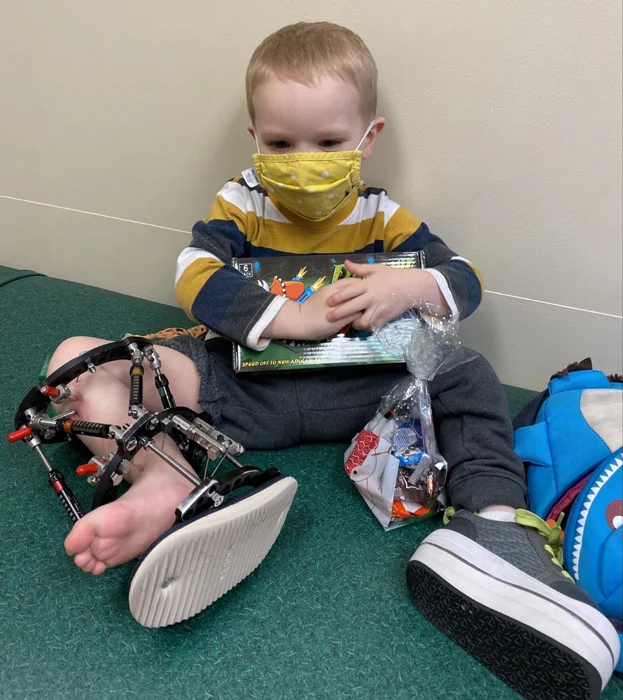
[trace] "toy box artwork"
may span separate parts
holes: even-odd
[[[241,273],[272,293],[302,304],[320,288],[350,276],[344,265],[346,258],[356,263],[379,264],[405,268],[424,268],[424,254],[419,252],[406,253],[382,253],[339,255],[288,256],[234,259],[233,264]],[[234,344],[234,368],[236,372],[266,371],[304,369],[359,364],[381,364],[396,363],[397,359],[383,350],[373,333],[346,328],[335,336],[324,341],[300,341],[274,340],[264,351],[257,351]]]

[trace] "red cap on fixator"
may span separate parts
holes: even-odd
[[[60,390],[55,387],[51,386],[43,386],[40,390],[41,394],[48,397],[55,398],[60,395]]]
[[[97,473],[99,469],[97,465],[93,463],[88,463],[78,466],[76,469],[76,474],[79,476],[86,476]]]
[[[10,433],[7,437],[7,441],[10,443],[16,442],[18,441],[32,436],[32,429],[29,427],[24,427]]]

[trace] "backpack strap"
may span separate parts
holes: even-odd
[[[548,425],[546,421],[540,421],[540,422],[515,429],[515,436],[514,449],[521,458],[523,462],[528,462],[536,466],[542,466],[551,467],[553,463],[548,432]]]

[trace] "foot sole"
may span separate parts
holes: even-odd
[[[427,619],[512,688],[530,700],[590,700],[598,698],[612,671],[613,639],[600,613],[545,586],[463,536],[441,530],[433,533],[422,544],[407,566],[407,584],[413,603]],[[483,566],[479,556],[493,558],[489,566]],[[475,559],[481,567],[471,564]]]
[[[129,601],[130,612],[138,623],[146,627],[163,627],[183,621],[199,613],[238,584],[258,567],[271,548],[280,532],[297,489],[297,483],[292,477],[286,477],[235,502],[176,526],[161,538],[144,554],[135,570],[130,584]]]

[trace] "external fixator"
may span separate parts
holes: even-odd
[[[241,464],[238,460],[245,448],[213,426],[211,417],[205,412],[200,414],[186,407],[177,407],[156,350],[146,338],[128,336],[121,340],[105,344],[85,352],[66,363],[29,391],[18,408],[15,419],[15,430],[7,436],[9,442],[23,441],[38,454],[48,473],[48,481],[73,522],[84,516],[85,512],[60,471],[53,466],[43,449],[44,445],[70,440],[75,436],[93,437],[115,441],[116,449],[103,456],[96,456],[76,469],[78,476],[87,476],[89,483],[95,486],[92,510],[111,501],[130,466],[130,462],[141,449],[152,452],[191,483],[194,489],[176,508],[177,522],[187,520],[203,510],[219,507],[229,493],[242,486],[261,487],[281,475],[275,467],[265,470]],[[50,409],[52,404],[59,405],[71,398],[70,383],[86,372],[95,372],[100,365],[120,360],[130,360],[128,414],[132,421],[120,426],[76,419],[74,409],[52,416]],[[154,382],[163,407],[159,412],[148,411],[143,404],[143,388],[146,364],[153,372]],[[156,437],[161,434],[170,436],[194,471],[190,470],[156,443]],[[217,477],[216,473],[225,461],[232,469]]]

